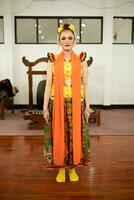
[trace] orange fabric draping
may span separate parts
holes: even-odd
[[[64,90],[63,92],[64,84],[64,54],[62,51],[57,58],[55,63],[54,70],[54,94],[53,115],[52,129],[53,135],[53,154],[54,164],[58,166],[64,166],[65,149],[64,136]],[[73,134],[72,132],[73,140],[73,161],[74,165],[75,165],[79,164],[81,156],[81,99],[80,95],[81,83],[81,64],[79,59],[77,55],[73,52],[71,54],[72,74],[72,114]]]

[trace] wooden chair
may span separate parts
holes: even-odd
[[[10,108],[13,115],[14,111],[14,97],[18,91],[18,88],[17,87],[13,87],[9,79],[4,79],[0,81],[0,119],[4,120],[4,117],[5,109]]]
[[[91,109],[90,110],[90,117],[89,121],[92,121],[98,125],[96,126],[100,126],[100,110],[96,109],[98,108],[93,108]]]
[[[7,98],[1,98],[0,101],[0,119],[3,120],[4,120],[5,116],[5,109],[6,109],[10,107],[11,109],[11,113],[14,114],[14,98],[13,97],[11,98],[5,97]]]
[[[3,121],[4,120],[4,116],[5,102],[3,98],[1,99],[0,100],[0,117]]]

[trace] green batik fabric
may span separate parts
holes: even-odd
[[[44,124],[44,135],[43,148],[45,161],[45,165],[48,167],[51,167],[53,164],[53,159],[52,152],[53,148],[52,139],[52,114],[53,102],[50,98],[49,105],[49,120],[48,125],[45,121]]]
[[[64,101],[64,111],[65,129],[65,140],[64,138],[65,144],[65,151],[64,166],[74,166],[73,161],[73,150],[72,131],[72,99],[70,98],[65,98]],[[44,129],[44,140],[43,147],[44,151],[45,163],[47,167],[56,167],[53,163],[53,156],[52,151],[53,147],[52,140],[52,116],[53,100],[50,99],[49,104],[49,112],[50,116],[49,120],[49,124],[46,124],[45,122]],[[82,156],[80,161],[80,165],[85,165],[89,162],[90,156],[90,144],[89,127],[85,120],[84,112],[85,110],[85,106],[84,101],[81,101],[81,130],[82,148]]]
[[[81,129],[82,145],[82,154],[83,154],[81,159],[81,163],[84,164],[86,164],[89,160],[90,162],[90,141],[89,128],[89,124],[86,123],[85,116],[84,111],[85,113],[85,106],[84,101],[82,101],[81,106],[81,123],[82,121],[81,125]]]

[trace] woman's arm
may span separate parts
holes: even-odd
[[[43,108],[44,112],[48,111],[48,105],[51,92],[52,82],[52,63],[50,62],[48,62],[48,66],[47,75],[46,85],[44,93],[44,103]]]
[[[85,111],[85,117],[87,124],[90,116],[90,101],[89,94],[88,79],[88,72],[87,68],[88,70],[87,62],[83,62],[82,64],[83,74],[83,79],[84,93],[85,102],[86,106]]]
[[[89,109],[90,105],[89,89],[88,80],[88,69],[87,62],[83,62],[82,64],[83,74],[83,80],[84,92],[84,96],[86,105],[86,109]]]

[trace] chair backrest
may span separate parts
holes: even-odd
[[[47,71],[46,70],[42,71],[37,70],[33,70],[33,67],[40,63],[45,62],[47,63],[48,62],[48,58],[44,57],[42,57],[38,59],[33,62],[31,62],[24,57],[22,57],[22,61],[27,68],[28,66],[28,72],[27,70],[28,77],[29,93],[29,109],[32,109],[33,107],[33,92],[32,87],[33,89],[32,85],[33,87],[33,75],[38,75],[47,74]]]
[[[43,110],[44,98],[44,92],[46,85],[46,80],[41,80],[38,85],[37,90],[36,96],[37,104],[37,109],[42,110]]]

